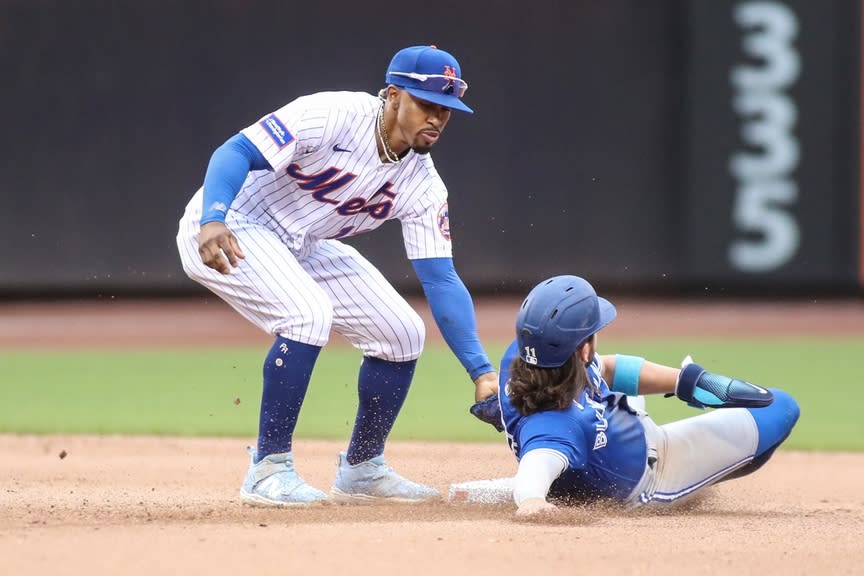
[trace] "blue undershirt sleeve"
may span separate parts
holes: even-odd
[[[216,149],[211,156],[204,179],[203,210],[200,224],[216,221],[224,222],[228,209],[242,186],[249,172],[253,170],[273,170],[260,152],[244,134],[238,133]]]
[[[495,371],[477,336],[476,319],[472,299],[467,289],[456,272],[451,258],[425,258],[411,261],[415,271],[421,283],[435,321],[445,341],[469,374],[472,380],[483,374]]]

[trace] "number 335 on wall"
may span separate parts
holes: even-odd
[[[795,44],[799,29],[799,19],[789,6],[779,1],[742,1],[735,5],[733,17],[736,25],[742,32],[741,45],[746,61],[733,66],[730,77],[733,91],[732,107],[740,121],[740,139],[747,149],[734,152],[730,159],[730,171],[736,183],[732,218],[734,229],[743,236],[733,240],[728,250],[729,264],[737,270],[754,273],[768,272],[780,268],[794,257],[800,245],[800,228],[793,211],[798,198],[798,190],[794,175],[800,160],[800,146],[795,130],[798,119],[798,110],[789,90],[800,77],[801,59]]]

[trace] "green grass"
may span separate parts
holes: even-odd
[[[261,363],[265,349],[232,349],[50,352],[0,351],[0,433],[78,433],[237,436],[254,438],[257,432]],[[864,339],[815,340],[809,339],[714,341],[615,341],[601,340],[601,351],[639,354],[656,361],[676,366],[686,352],[710,370],[789,391],[801,404],[802,417],[786,445],[790,448],[821,450],[864,450],[864,419],[860,416],[856,398],[864,383],[857,360],[864,349]],[[473,386],[459,364],[445,348],[431,347],[420,360],[412,389],[391,439],[466,441],[502,441],[499,434],[467,413],[473,397]],[[356,372],[361,356],[353,349],[335,347],[324,350],[317,364],[296,432],[298,437],[348,440],[356,407]],[[658,424],[700,413],[675,399],[649,398],[648,409]],[[490,346],[488,352],[498,359],[504,346]]]

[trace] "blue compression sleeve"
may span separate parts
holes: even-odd
[[[238,133],[215,150],[212,155],[205,175],[204,184],[203,211],[200,224],[215,221],[224,222],[227,211],[243,184],[250,170],[272,170],[269,164],[258,149],[242,133]]]
[[[413,267],[422,285],[433,316],[442,335],[450,348],[468,372],[472,380],[483,374],[495,371],[481,344],[477,332],[473,302],[467,289],[457,274],[451,258],[429,258],[425,259],[412,260]]]
[[[640,375],[641,368],[645,361],[643,357],[616,354],[615,371],[611,388],[613,391],[620,392],[630,396],[637,396],[638,392]]]

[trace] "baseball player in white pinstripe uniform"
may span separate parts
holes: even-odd
[[[399,51],[391,61],[385,76],[386,86],[377,96],[359,92],[326,92],[300,97],[241,131],[213,152],[202,186],[191,199],[180,222],[177,242],[185,273],[221,297],[247,319],[276,338],[264,362],[258,441],[240,493],[244,503],[279,506],[302,505],[325,501],[329,496],[305,482],[294,468],[291,438],[318,353],[334,330],[364,353],[358,380],[359,406],[347,451],[340,454],[330,498],[341,501],[416,501],[438,497],[437,490],[402,478],[385,464],[384,444],[405,399],[426,334],[422,320],[373,265],[340,239],[373,230],[389,219],[400,219],[407,254],[420,280],[439,329],[475,384],[475,401],[497,392],[497,374],[479,342],[471,297],[453,267],[446,189],[428,154],[447,124],[453,109],[472,112],[461,100],[467,86],[455,57],[433,46],[414,46]]]

